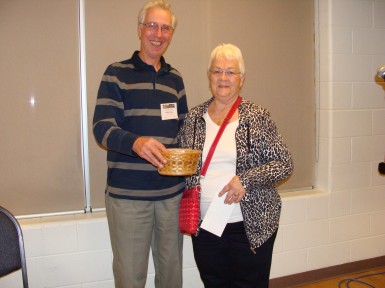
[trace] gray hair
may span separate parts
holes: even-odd
[[[163,9],[169,12],[171,12],[170,13],[172,17],[172,21],[171,25],[173,29],[175,29],[177,25],[177,22],[176,17],[173,12],[170,4],[163,0],[154,0],[156,1],[151,1],[146,3],[142,8],[139,13],[138,18],[138,23],[144,23],[146,17],[149,9],[156,7]]]
[[[215,47],[211,53],[208,69],[209,71],[211,68],[212,62],[217,59],[223,57],[228,60],[233,60],[231,59],[237,60],[239,69],[242,76],[243,75],[245,74],[245,67],[243,58],[241,50],[236,46],[232,44],[224,44],[226,43],[218,45],[216,48]]]

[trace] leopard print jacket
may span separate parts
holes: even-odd
[[[293,168],[292,158],[267,110],[244,98],[238,107],[239,115],[239,125],[236,131],[236,144],[237,154],[236,173],[247,193],[240,202],[246,232],[252,251],[267,241],[278,228],[281,209],[281,199],[275,187],[276,184],[290,175]],[[205,123],[203,116],[213,98],[192,109],[187,115],[178,135],[180,146],[184,148],[203,150],[205,139]],[[186,178],[186,186],[190,188],[200,184],[200,171],[202,167],[202,158],[198,164],[197,173]]]

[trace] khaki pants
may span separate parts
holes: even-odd
[[[155,270],[155,288],[182,288],[182,261],[183,235],[179,232],[178,223],[178,211],[181,195],[168,199],[159,201],[143,201],[119,199],[113,198],[106,195],[106,208],[112,248],[113,252],[113,269],[116,288],[145,288],[148,268],[149,251],[151,247]]]

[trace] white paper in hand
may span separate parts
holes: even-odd
[[[217,194],[212,201],[202,222],[200,227],[220,237],[221,237],[227,223],[231,216],[232,212],[234,208],[234,204],[229,205],[223,203],[226,195],[225,193],[221,198]]]

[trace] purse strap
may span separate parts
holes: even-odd
[[[202,168],[201,172],[201,176],[203,179],[207,171],[208,167],[213,155],[220,138],[221,138],[223,132],[230,120],[235,111],[242,100],[242,96],[238,96],[237,100],[235,102],[228,113],[220,127],[216,136],[213,142],[207,155],[206,160]]]

